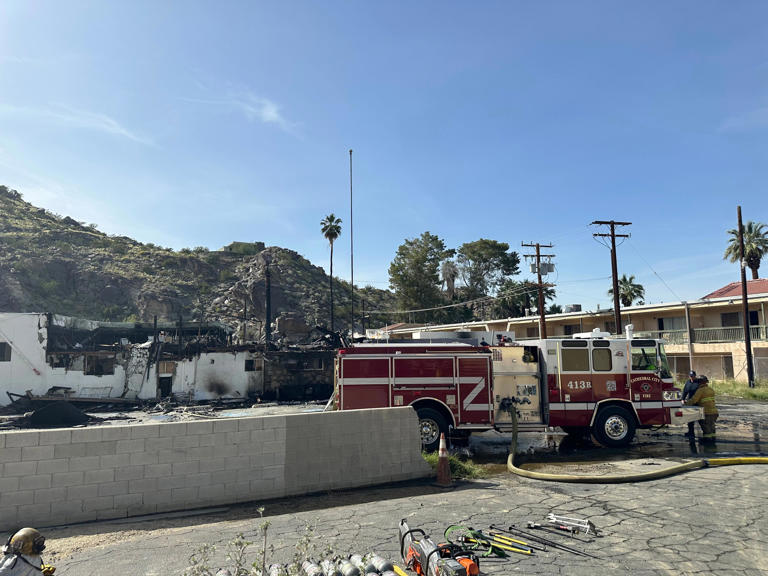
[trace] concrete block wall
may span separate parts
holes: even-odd
[[[422,457],[416,414],[410,407],[210,420],[189,422],[5,432],[0,434],[0,530],[8,531],[23,525],[48,526],[271,499],[328,490],[351,488],[428,477],[432,472]]]

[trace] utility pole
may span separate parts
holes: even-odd
[[[611,237],[611,259],[612,269],[613,289],[615,328],[616,334],[620,335],[622,330],[618,284],[617,259],[616,252],[616,238],[629,238],[628,234],[615,234],[615,226],[627,226],[633,224],[630,222],[620,222],[612,220],[610,221],[593,221],[592,225],[606,225],[610,226],[610,234],[598,233],[593,234],[594,237]]]
[[[543,290],[546,286],[547,288],[555,285],[547,283],[542,283],[541,264],[541,257],[553,258],[555,254],[540,254],[540,247],[553,248],[553,244],[528,243],[520,243],[524,247],[528,247],[535,248],[535,254],[528,254],[523,257],[535,257],[536,263],[538,294],[539,326],[539,335],[540,339],[546,339],[547,335],[545,313],[545,300]]]
[[[350,220],[349,224],[350,228],[350,257],[351,279],[351,331],[350,335],[352,340],[354,340],[354,298],[355,294],[354,279],[354,268],[353,245],[353,208],[352,165],[352,156],[353,150],[349,149],[349,156],[350,180]]]
[[[742,310],[744,326],[746,356],[747,364],[748,385],[751,389],[755,387],[751,340],[749,318],[748,297],[746,273],[745,249],[744,245],[741,206],[737,206],[738,224],[738,231],[740,250],[740,270],[742,294]]]

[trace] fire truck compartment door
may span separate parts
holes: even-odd
[[[460,423],[465,424],[490,424],[492,420],[493,401],[491,395],[490,366],[490,359],[486,357],[476,357],[472,358],[458,358],[459,404]]]
[[[453,389],[456,385],[454,374],[454,358],[450,357],[394,357],[394,374],[393,385],[395,390],[400,389],[420,390]]]
[[[502,428],[505,424],[512,425],[512,410],[516,409],[518,413],[518,423],[543,423],[541,408],[541,398],[538,374],[502,374],[494,373],[494,413],[496,426]]]
[[[389,360],[385,358],[372,359],[368,358],[343,358],[341,366],[341,405],[343,410],[386,407],[390,406],[389,379]]]

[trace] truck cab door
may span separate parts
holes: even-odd
[[[573,340],[563,340],[560,346],[560,362],[559,383],[562,399],[565,409],[565,422],[558,425],[565,426],[589,426],[594,402],[589,340],[585,339],[575,339]]]

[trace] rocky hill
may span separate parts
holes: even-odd
[[[265,259],[270,261],[273,317],[286,312],[293,313],[310,325],[329,325],[329,279],[322,268],[314,265],[294,251],[278,247],[267,247],[261,242],[235,242],[215,252],[201,247],[176,251],[149,243],[143,244],[125,236],[110,236],[89,225],[53,213],[25,202],[20,193],[0,185],[0,312],[51,312],[99,320],[122,321],[151,321],[155,315],[162,320],[177,320],[180,315],[187,320],[220,320],[237,326],[245,313],[255,326],[263,321],[265,304]],[[350,286],[346,281],[334,280],[335,313],[337,328],[349,326]],[[369,288],[357,289],[356,319],[360,317],[360,298],[365,298],[367,308],[393,308],[394,300],[390,292]]]

